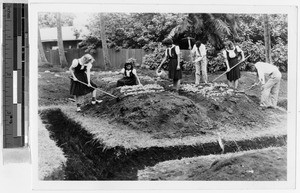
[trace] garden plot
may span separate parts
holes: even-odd
[[[233,92],[222,83],[196,86],[184,84],[179,93],[168,91],[170,82],[153,82],[142,86],[124,87],[122,90],[97,79],[95,82],[99,88],[120,96],[120,100],[112,100],[110,96],[101,95],[102,103],[94,105],[90,105],[90,97],[82,106],[82,112],[76,113],[76,104],[67,101],[69,80],[62,78],[64,74],[60,77],[45,73],[41,75],[39,86],[42,85],[39,96],[40,112],[41,117],[51,135],[51,139],[55,140],[58,147],[62,149],[68,159],[61,170],[54,173],[65,173],[65,180],[138,180],[138,171],[142,171],[146,167],[152,167],[164,161],[215,154],[220,154],[222,150],[218,141],[218,134],[220,135],[225,146],[225,153],[269,147],[286,146],[286,113],[276,109],[260,110],[257,96]],[[49,102],[47,93],[53,97]],[[53,92],[55,88],[60,88],[59,92]]]

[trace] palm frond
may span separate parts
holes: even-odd
[[[182,15],[182,21],[178,23],[178,25],[171,30],[167,37],[169,38],[173,38],[176,34],[181,33],[182,33],[188,29],[190,25],[190,22],[188,18],[188,15]]]
[[[228,24],[225,22],[218,18],[218,19],[213,20],[212,22],[215,29],[218,34],[218,32],[227,33],[225,34],[229,35],[231,34],[231,30]]]

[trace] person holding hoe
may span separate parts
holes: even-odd
[[[227,76],[228,84],[229,86],[235,88],[233,89],[237,89],[238,85],[238,81],[241,75],[240,74],[240,70],[239,65],[235,66],[240,60],[243,61],[245,60],[244,52],[236,45],[231,41],[227,41],[225,44],[225,48],[223,51],[223,56],[224,56],[227,69]]]
[[[200,84],[200,68],[201,70],[202,76],[204,83],[207,83],[208,79],[207,74],[207,66],[206,49],[205,45],[200,42],[201,41],[196,41],[191,52],[192,57],[195,64],[195,84],[198,85]]]
[[[157,71],[160,71],[160,69],[167,59],[168,59],[168,67],[169,73],[168,77],[173,80],[173,88],[177,91],[179,90],[180,84],[180,79],[182,79],[182,71],[180,65],[180,50],[179,46],[174,45],[172,39],[168,38],[167,38],[163,40],[162,44],[168,47],[167,48],[165,51],[164,57],[161,62],[161,63],[158,68]]]
[[[251,65],[251,69],[256,71],[258,82],[257,82],[251,86],[251,88],[254,86],[261,84],[261,97],[260,106],[263,108],[276,108],[277,106],[278,96],[280,87],[280,83],[282,75],[278,68],[274,65],[269,63],[262,62],[258,62],[253,65]],[[265,76],[266,74],[269,78],[267,82],[265,82]]]
[[[97,86],[92,82],[90,76],[90,72],[92,67],[92,63],[95,61],[93,57],[89,54],[85,54],[85,55],[78,59],[74,59],[69,69],[70,72],[72,76],[71,79],[70,94],[75,96],[74,97],[77,105],[77,111],[80,112],[81,110],[79,99],[80,97],[85,95],[89,93],[92,93],[92,104],[100,103],[103,101],[101,100],[96,100],[96,90]]]
[[[124,64],[124,68],[117,74],[123,74],[123,78],[117,81],[117,87],[124,86],[129,85],[127,86],[137,85],[141,85],[141,83],[136,71],[133,66],[135,65],[131,62],[127,62]]]

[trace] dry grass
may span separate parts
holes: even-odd
[[[39,175],[39,179],[42,180],[46,177],[50,176],[55,170],[59,170],[66,161],[67,159],[62,151],[58,146],[57,148],[55,141],[54,141],[50,138],[49,133],[46,129],[41,120],[39,120],[38,129],[38,159]]]
[[[286,119],[286,114],[280,115],[276,115],[276,119],[274,119],[274,125],[267,127],[263,128],[259,127],[253,127],[250,129],[239,129],[235,128],[225,125],[219,130],[214,130],[209,132],[205,135],[193,136],[189,136],[181,138],[165,139],[156,139],[152,138],[151,134],[130,129],[129,127],[115,123],[110,123],[107,119],[84,116],[84,114],[78,113],[77,114],[75,105],[73,106],[49,106],[40,108],[41,110],[44,109],[59,108],[70,118],[76,121],[82,125],[87,131],[95,136],[94,139],[104,143],[108,148],[118,146],[122,146],[125,148],[130,149],[145,148],[154,146],[163,147],[182,145],[195,145],[205,143],[213,142],[217,142],[217,132],[219,132],[222,137],[225,141],[237,141],[241,140],[272,136],[281,136],[287,134]]]
[[[244,151],[219,155],[212,155],[189,158],[184,158],[180,160],[173,160],[162,162],[152,167],[147,167],[144,169],[138,171],[139,180],[216,180],[260,180],[258,181],[267,180],[286,180],[286,147],[270,147],[265,149]]]

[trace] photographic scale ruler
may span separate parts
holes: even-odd
[[[29,113],[28,108],[29,96],[28,92],[29,82],[28,78],[29,72],[29,52],[28,29],[28,5],[20,3],[3,3],[3,57],[3,76],[2,74],[3,94],[3,147],[6,148],[23,147],[28,144],[28,115]]]

